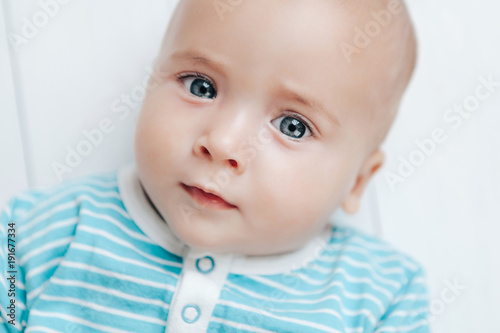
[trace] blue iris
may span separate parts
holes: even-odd
[[[280,124],[280,131],[284,134],[293,138],[297,139],[303,137],[306,132],[306,126],[300,121],[294,118],[290,117],[286,116],[288,117],[284,117]]]

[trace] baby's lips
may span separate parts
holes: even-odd
[[[230,203],[224,199],[221,195],[214,191],[206,189],[200,186],[196,185],[192,186],[182,183],[184,188],[195,200],[199,201],[200,204],[204,206],[215,206],[219,208],[236,208],[236,206]]]

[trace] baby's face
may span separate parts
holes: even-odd
[[[352,31],[344,27],[346,14],[323,2],[298,1],[289,6],[289,0],[269,1],[258,0],[244,1],[231,11],[223,12],[216,10],[212,1],[198,0],[182,0],[163,45],[157,65],[164,80],[145,97],[136,133],[136,159],[140,179],[148,196],[176,235],[190,246],[211,251],[250,254],[271,254],[296,249],[321,231],[334,211],[341,205],[356,206],[366,181],[381,163],[381,154],[373,148],[369,102],[365,96],[373,80],[364,77],[365,68],[348,63],[339,46],[342,41],[350,41]]]

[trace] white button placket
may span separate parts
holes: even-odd
[[[214,254],[185,247],[183,255],[184,262],[182,270],[174,296],[169,309],[169,313],[167,321],[166,332],[181,332],[185,333],[198,332],[206,332],[211,316],[220,294],[222,288],[226,279],[233,256],[229,255]]]

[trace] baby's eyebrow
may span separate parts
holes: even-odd
[[[329,112],[318,102],[312,98],[302,95],[291,89],[284,86],[279,86],[274,90],[283,96],[287,99],[291,100],[303,105],[308,108],[315,110],[322,114],[329,120],[336,125],[341,126],[341,125],[336,115]]]
[[[225,66],[221,62],[217,62],[213,60],[209,59],[209,57],[202,53],[198,51],[190,50],[184,51],[177,51],[172,54],[171,58],[175,60],[187,60],[207,66],[212,68],[217,71],[224,73]]]

